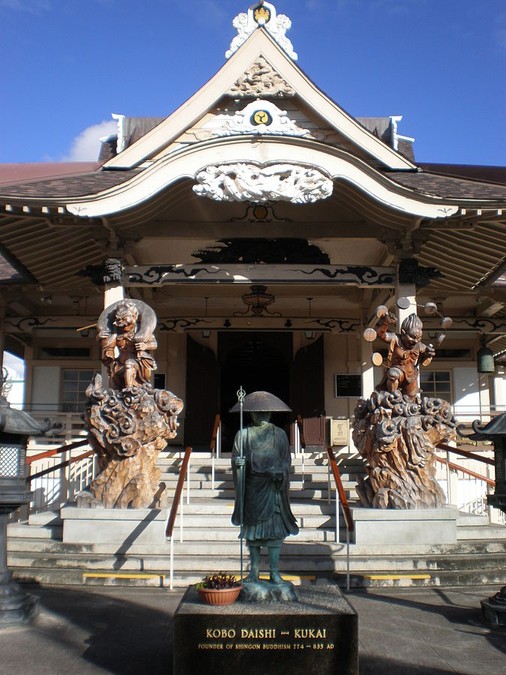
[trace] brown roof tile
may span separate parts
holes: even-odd
[[[489,182],[502,184],[506,185],[506,166],[469,165],[447,164],[425,163],[420,163],[419,166],[425,171],[432,173],[476,180],[483,182]]]
[[[95,170],[99,168],[99,163],[95,162],[41,162],[39,163],[10,163],[0,164],[0,185],[11,185],[15,183],[28,181],[46,179],[66,175],[73,175],[85,173]]]
[[[103,170],[95,172],[71,176],[65,176],[51,179],[17,183],[8,186],[0,185],[0,198],[26,199],[64,199],[96,194],[127,181],[140,172],[138,170],[122,171],[110,171]]]
[[[421,194],[447,199],[496,200],[504,202],[506,198],[506,185],[444,175],[424,171],[420,172],[389,172],[385,175],[398,184],[413,190]]]
[[[49,179],[24,181],[9,185],[0,185],[0,199],[66,199],[96,194],[126,182],[140,173],[142,168],[123,171],[100,170],[86,173],[56,177]],[[506,183],[477,180],[423,170],[410,172],[398,172],[394,171],[385,173],[386,177],[399,185],[415,191],[420,194],[441,198],[455,200],[467,199],[474,200],[495,200],[503,202],[506,198]],[[478,176],[483,167],[475,167]],[[500,176],[500,171],[496,175]]]

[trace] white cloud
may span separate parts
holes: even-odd
[[[85,129],[73,140],[68,154],[61,158],[61,161],[73,162],[84,161],[97,161],[100,148],[100,138],[107,136],[117,131],[117,126],[115,121],[111,120],[102,122],[90,126]]]

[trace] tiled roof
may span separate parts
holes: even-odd
[[[404,156],[409,160],[415,164],[415,159],[413,143],[410,139],[399,139],[398,144],[398,152]]]
[[[162,117],[126,117],[124,121],[125,147],[127,147],[131,145],[162,122],[166,118]]]
[[[67,175],[72,175],[85,173],[99,169],[99,163],[95,162],[38,162],[36,163],[10,163],[0,164],[0,185],[11,185],[15,183],[52,178]]]
[[[427,172],[462,178],[466,178],[486,182],[498,183],[506,185],[506,166],[469,165],[449,164],[425,163],[419,163],[418,166]]]
[[[7,185],[0,185],[0,198],[23,199],[66,199],[96,194],[125,182],[137,175],[143,169],[132,169],[123,171],[103,170],[39,180],[33,180]],[[497,183],[478,180],[422,170],[410,172],[389,172],[384,175],[399,185],[425,195],[441,198],[457,200],[463,199],[504,201],[506,197],[506,183]],[[483,170],[487,167],[468,167],[469,173],[474,169],[477,176],[489,175]],[[500,166],[495,174],[500,177]]]
[[[394,147],[394,140],[392,137],[392,119],[389,117],[357,117],[355,120],[361,124],[390,147]],[[397,139],[398,146],[397,151],[411,162],[415,163],[413,140],[403,136],[398,136]]]
[[[390,172],[386,175],[396,183],[422,194],[449,199],[455,199],[498,200],[502,201],[506,200],[506,185],[444,175],[424,171],[420,172]]]
[[[103,164],[117,155],[117,136],[111,136],[106,139],[101,141],[98,160],[100,164]]]
[[[390,146],[391,146],[391,121],[389,117],[357,117],[356,120],[371,132]]]
[[[0,185],[0,198],[7,198],[62,199],[96,194],[125,182],[137,174],[139,170],[121,171],[107,171],[103,170],[89,173],[71,176],[64,176],[52,179],[17,183],[12,185]]]

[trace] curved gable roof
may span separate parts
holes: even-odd
[[[266,30],[260,26],[207,83],[177,110],[144,136],[105,164],[106,168],[124,169],[136,167],[158,155],[181,135],[185,131],[199,120],[223,97],[260,57],[265,59],[279,76],[287,83],[309,108],[313,109],[329,126],[345,136],[356,146],[386,168],[393,170],[407,170],[415,168],[414,164],[391,148],[341,108],[321,91],[285,53],[276,43]]]
[[[137,207],[182,178],[193,178],[202,168],[217,163],[253,162],[263,167],[273,163],[285,162],[298,164],[303,155],[305,165],[317,167],[322,170],[333,180],[343,180],[353,185],[374,200],[389,208],[420,217],[437,218],[452,216],[458,209],[458,205],[442,202],[441,198],[419,193],[394,182],[389,173],[383,174],[361,160],[344,151],[312,140],[290,137],[263,137],[261,143],[256,142],[258,138],[245,135],[214,139],[181,148],[176,152],[162,157],[143,170],[135,172],[135,176],[128,181],[85,199],[74,198],[66,204],[68,210],[76,216],[94,217],[109,215]]]

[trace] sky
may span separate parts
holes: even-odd
[[[93,161],[98,157],[98,138],[113,132],[112,112],[133,116],[168,116],[219,70],[226,60],[224,55],[236,33],[231,21],[240,12],[248,11],[249,0],[0,0],[0,162]],[[420,162],[495,165],[506,166],[506,0],[278,0],[273,3],[279,13],[287,14],[293,24],[287,35],[299,57],[297,63],[307,76],[348,113],[358,117],[403,115],[398,133],[415,138],[415,158]]]
[[[4,352],[3,359],[3,367],[7,372],[7,387],[5,393],[7,399],[13,407],[22,408],[24,397],[24,390],[25,368],[24,361],[16,356],[8,352]]]

